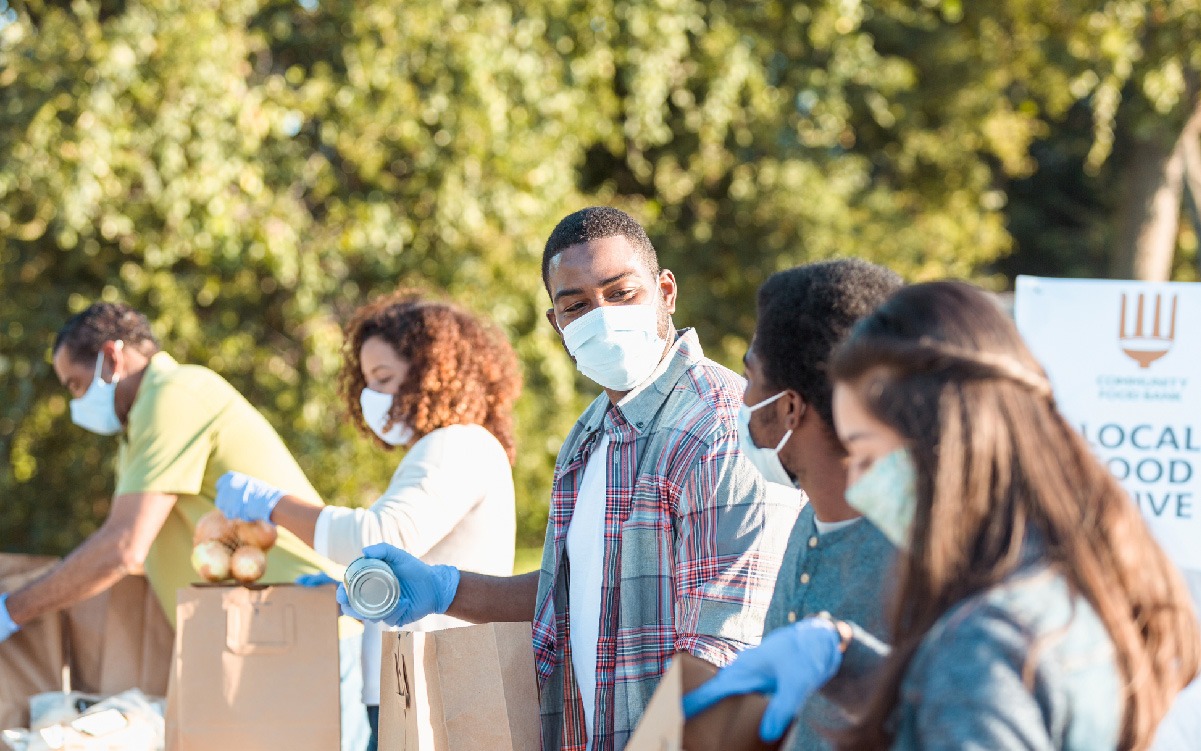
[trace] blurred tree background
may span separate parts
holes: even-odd
[[[328,502],[369,502],[385,484],[399,456],[380,452],[349,429],[333,394],[343,323],[357,305],[400,284],[440,291],[496,320],[512,338],[525,366],[526,390],[519,407],[519,545],[539,545],[556,447],[595,387],[577,376],[542,314],[547,304],[538,273],[542,243],[559,217],[586,204],[618,204],[641,219],[683,287],[677,323],[697,327],[709,354],[736,368],[754,321],[754,291],[770,272],[809,260],[855,254],[891,266],[912,280],[958,275],[1004,290],[1016,274],[1196,279],[1201,170],[1201,0],[924,0],[762,0],[753,3],[688,0],[219,0],[106,0],[63,2],[0,0],[0,503],[0,550],[64,553],[100,524],[111,488],[112,439],[96,438],[69,424],[66,397],[49,366],[49,345],[64,319],[96,299],[124,299],[148,313],[169,352],[223,374],[272,420]]]

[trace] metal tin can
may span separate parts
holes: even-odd
[[[356,612],[369,619],[379,619],[389,614],[398,604],[401,594],[399,581],[388,565],[381,560],[361,557],[349,563],[344,575],[344,584],[349,604]]]

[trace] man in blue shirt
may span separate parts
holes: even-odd
[[[758,321],[753,341],[744,359],[747,384],[744,399],[749,414],[749,428],[742,437],[744,450],[770,480],[798,483],[810,499],[793,528],[766,619],[765,633],[824,611],[856,623],[872,634],[886,635],[885,599],[891,588],[894,546],[845,502],[845,453],[833,429],[832,386],[826,374],[829,357],[859,319],[870,313],[903,284],[898,274],[858,259],[839,259],[800,266],[773,274],[758,291]],[[839,709],[817,693],[806,704],[783,747],[789,751],[831,748],[823,730],[837,729],[843,721]]]

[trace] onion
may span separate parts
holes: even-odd
[[[200,543],[194,547],[191,558],[191,563],[195,571],[204,579],[209,582],[219,582],[229,577],[231,566],[231,553],[229,547],[217,540],[207,540]]]
[[[247,584],[254,582],[263,576],[266,566],[266,557],[264,551],[251,545],[243,545],[235,550],[230,559],[230,570],[234,578],[240,583]]]
[[[277,538],[277,531],[274,524],[263,520],[253,522],[237,521],[235,532],[239,545],[252,546],[264,551],[268,550],[274,546]]]
[[[214,509],[203,516],[198,520],[194,530],[193,543],[197,545],[207,541],[220,541],[232,547],[236,544],[237,539],[235,523],[227,518],[218,510]]]

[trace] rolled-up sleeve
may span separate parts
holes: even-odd
[[[315,536],[318,545],[324,542],[326,556],[340,563],[347,563],[361,555],[362,547],[383,542],[398,547],[420,558],[450,533],[482,498],[492,479],[474,461],[478,455],[478,448],[467,431],[444,429],[427,436],[412,448],[398,468],[384,494],[368,508],[326,507],[318,521],[322,528]]]
[[[738,651],[757,644],[763,636],[765,618],[791,530],[801,507],[800,492],[768,492],[768,484],[737,448],[736,434],[726,432],[697,455],[682,480],[676,509],[677,543],[675,552],[676,650],[689,652],[718,666],[728,664]]]

